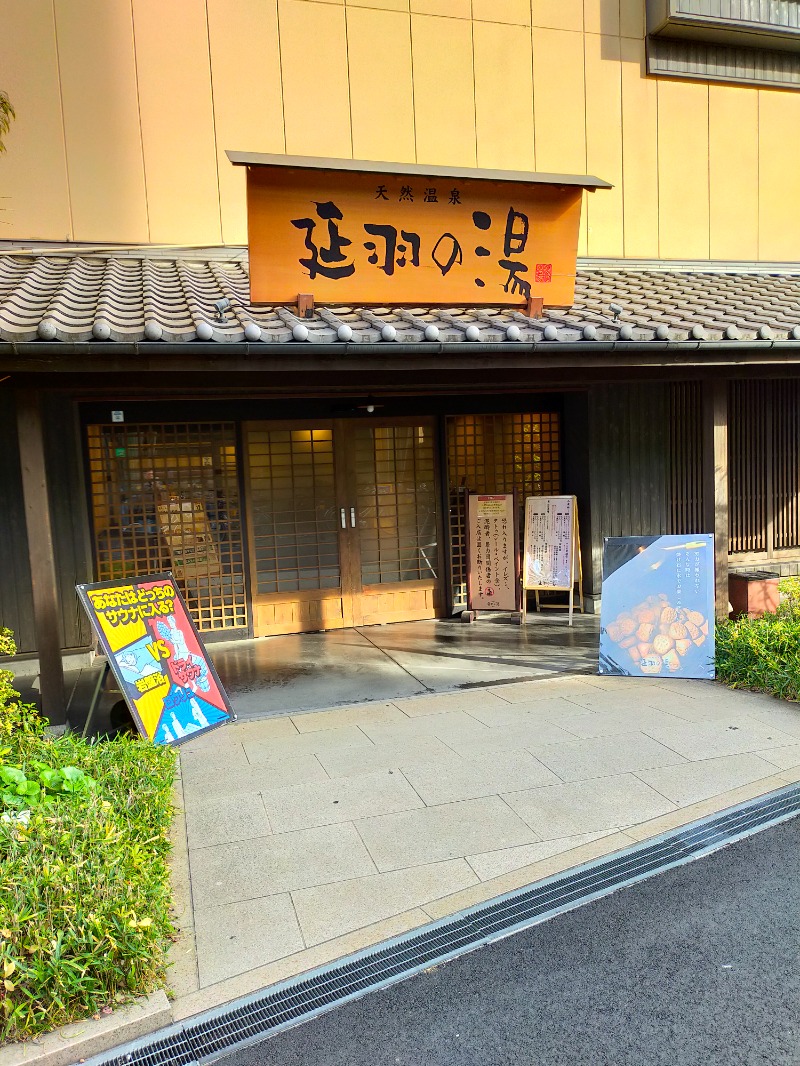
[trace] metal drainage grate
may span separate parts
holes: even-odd
[[[87,1061],[86,1066],[183,1066],[203,1062],[289,1027],[373,990],[387,986],[437,964],[666,870],[705,855],[742,838],[800,814],[800,785],[792,785],[717,814],[472,908],[339,961],[191,1019]]]

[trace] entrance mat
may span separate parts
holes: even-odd
[[[88,1060],[84,1066],[187,1066],[209,1062],[227,1052],[264,1039],[372,991],[386,987],[442,963],[640,881],[699,858],[743,838],[787,820],[800,813],[800,785],[794,784],[507,894],[250,995]]]

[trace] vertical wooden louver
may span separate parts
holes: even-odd
[[[701,532],[703,527],[702,462],[702,386],[696,382],[681,382],[670,385],[669,477],[670,481],[670,532],[674,534],[685,534]]]

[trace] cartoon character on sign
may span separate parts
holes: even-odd
[[[159,635],[174,646],[171,666],[176,682],[195,691],[209,692],[210,686],[208,667],[201,657],[190,652],[184,635],[177,623],[174,615],[168,615],[165,620],[159,620],[156,625]]]

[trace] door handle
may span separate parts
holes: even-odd
[[[340,507],[340,514],[341,528],[346,530],[347,526],[346,517],[346,512],[344,507]]]
[[[351,528],[356,528],[357,523],[356,520],[356,516],[355,507],[350,507],[350,514]]]

